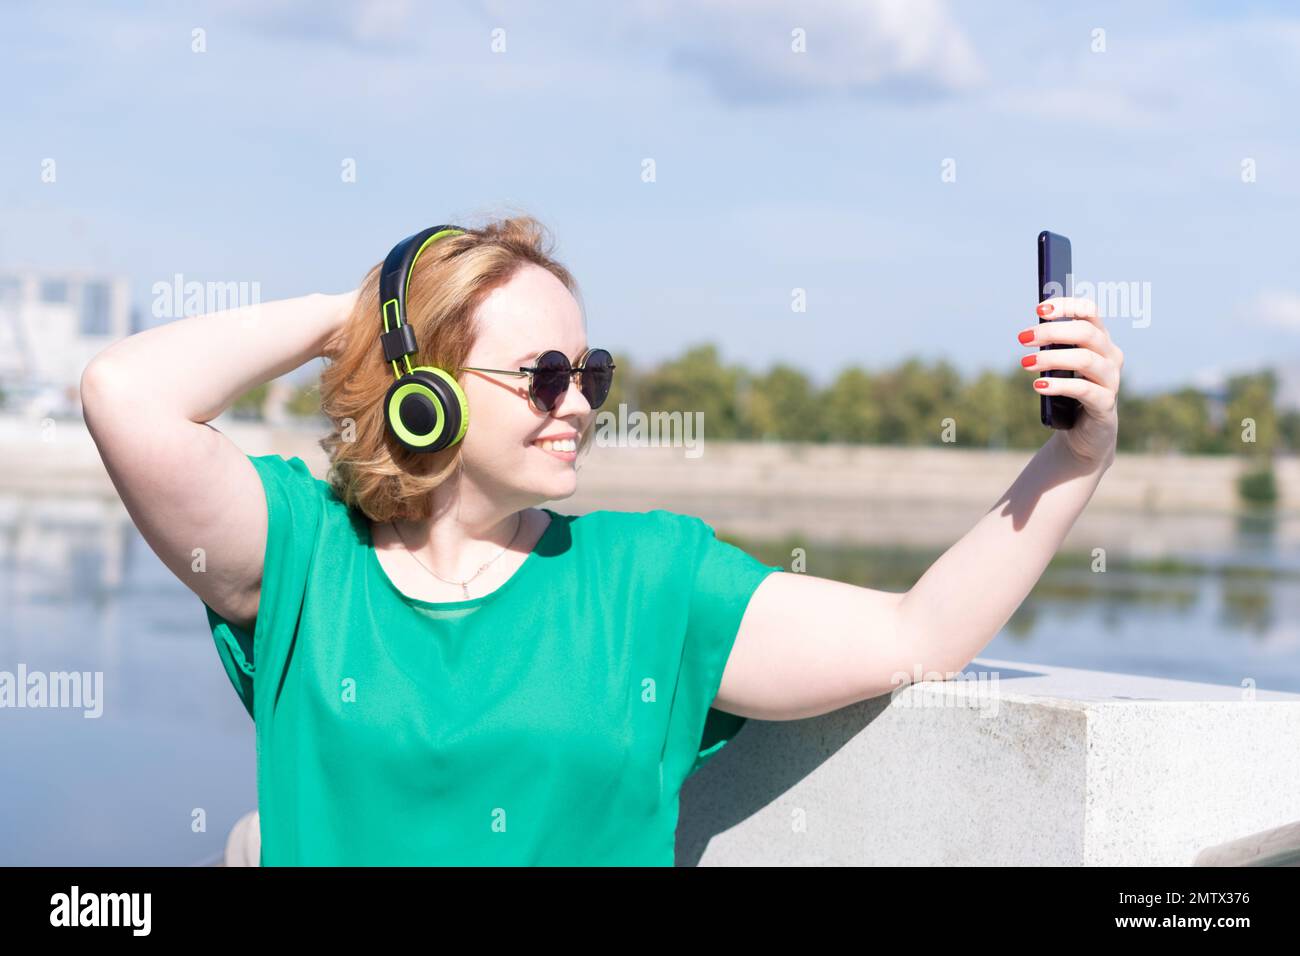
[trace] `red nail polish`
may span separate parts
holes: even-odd
[[[1040,378],[1035,380],[1034,387],[1040,389],[1044,389],[1048,387],[1048,380],[1044,378]]]
[[[1036,311],[1039,316],[1046,316],[1052,313],[1054,307],[1052,303],[1048,302],[1044,302],[1039,305]]]
[[[1030,367],[1036,364],[1036,355],[1030,354],[1023,357],[1021,360],[1022,367]]]
[[[1017,339],[1023,344],[1027,344],[1033,340],[1035,336],[1035,330],[1031,329],[1020,332]]]

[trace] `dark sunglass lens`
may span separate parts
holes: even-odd
[[[536,363],[536,370],[533,376],[533,390],[536,401],[543,410],[551,410],[562,397],[570,382],[572,371],[568,358],[561,352],[552,350],[542,354]]]
[[[592,409],[600,407],[607,398],[612,384],[613,372],[613,362],[610,353],[602,349],[594,349],[588,354],[584,363],[584,370],[581,374],[582,391]]]

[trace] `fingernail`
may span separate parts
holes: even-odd
[[[1032,341],[1035,336],[1035,330],[1031,329],[1020,332],[1017,339],[1023,344],[1026,344]]]
[[[1021,361],[1022,366],[1027,367],[1033,366],[1036,362],[1036,355],[1030,354],[1023,357]]]
[[[1034,387],[1040,389],[1046,389],[1049,384],[1048,380],[1045,378],[1040,378],[1034,381]]]
[[[1043,302],[1037,308],[1037,313],[1040,317],[1050,315],[1053,311],[1054,307],[1051,302]]]

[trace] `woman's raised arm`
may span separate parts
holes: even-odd
[[[941,555],[906,593],[880,591],[802,574],[771,574],[756,588],[744,615],[714,704],[720,710],[765,720],[788,720],[814,716],[893,691],[916,680],[948,679],[963,670],[996,635],[1031,591],[1115,459],[1118,425],[1117,400],[1124,355],[1111,339],[1092,299],[1058,297],[1038,305],[1039,315],[1055,314],[1067,320],[1036,324],[1020,333],[1019,343],[1028,349],[1055,343],[1066,347],[1036,352],[1024,366],[1031,370],[1072,369],[1076,377],[1037,377],[1033,387],[1080,401],[1080,418],[1072,429],[1054,431],[1007,491],[962,538]]]
[[[260,479],[244,452],[208,423],[244,393],[322,355],[333,354],[335,342],[357,297],[355,291],[338,295],[314,294],[177,320],[121,339],[95,356],[83,372],[80,387],[84,417],[108,473],[137,528],[165,565],[216,612],[236,624],[251,624],[257,612],[267,528],[266,502]],[[202,571],[195,570],[197,548],[203,549]]]

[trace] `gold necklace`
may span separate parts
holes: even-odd
[[[517,513],[518,521],[516,531],[505,548],[490,560],[481,565],[476,572],[464,581],[454,581],[443,578],[422,562],[407,545],[396,525],[394,520],[390,520],[390,524],[409,555],[434,577],[445,583],[455,584],[461,586],[465,599],[469,598],[467,584],[480,574],[510,548],[522,527],[522,511]]]

